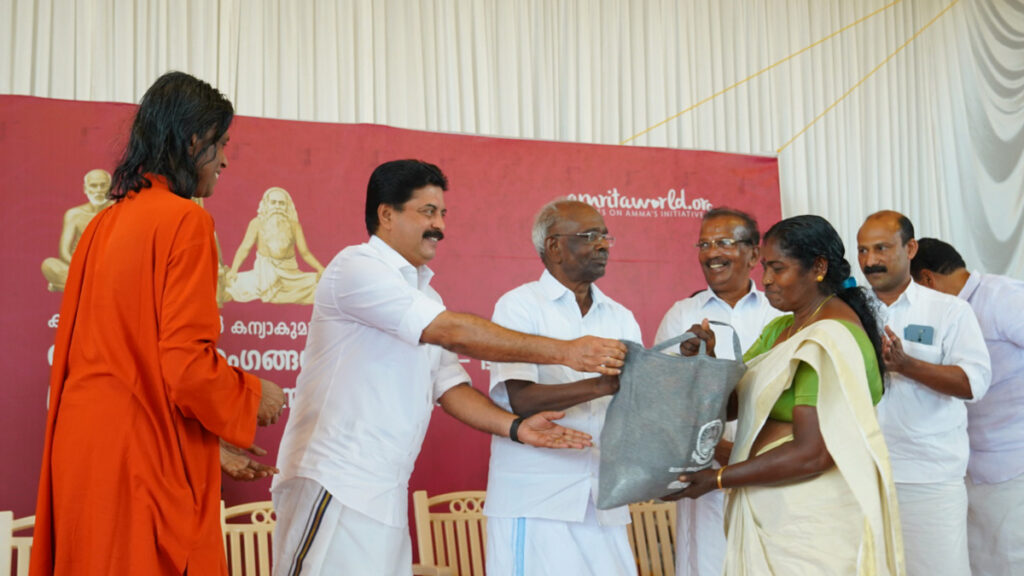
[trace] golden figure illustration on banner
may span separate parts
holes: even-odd
[[[63,226],[59,241],[58,256],[46,258],[41,265],[43,275],[48,283],[48,289],[52,292],[63,292],[72,255],[83,232],[94,216],[112,203],[107,196],[111,183],[111,175],[103,169],[93,169],[84,175],[83,190],[88,200],[85,204],[75,206],[65,212]]]
[[[311,304],[319,277],[324,268],[309,249],[292,198],[287,191],[279,187],[270,187],[264,194],[259,204],[256,217],[249,222],[245,235],[227,274],[227,291],[231,299],[240,302],[246,302],[258,299],[264,302]],[[238,271],[255,245],[256,251],[253,269],[242,272]],[[310,266],[317,272],[304,272],[299,269],[296,257],[296,252]]]
[[[231,300],[231,296],[228,293],[226,288],[227,284],[227,275],[229,268],[223,262],[222,250],[217,233],[215,231],[214,236],[217,250],[218,272],[216,298],[218,308],[222,308],[224,303]],[[204,199],[199,197],[193,197],[192,201],[205,209]]]

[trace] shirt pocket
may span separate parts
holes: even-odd
[[[935,364],[941,364],[942,356],[942,351],[940,346],[936,344],[927,344],[915,342],[910,342],[903,340],[902,344],[904,351],[910,356],[916,359]]]

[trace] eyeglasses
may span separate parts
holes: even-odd
[[[571,234],[553,234],[548,237],[574,237],[585,238],[588,243],[595,244],[602,239],[607,243],[609,247],[614,246],[616,239],[615,237],[608,234],[596,231],[590,231]]]
[[[701,251],[706,251],[713,247],[717,247],[721,249],[730,249],[740,244],[752,244],[751,240],[746,240],[730,238],[724,238],[707,241],[700,241],[694,245]]]

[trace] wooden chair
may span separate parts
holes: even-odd
[[[413,576],[454,576],[454,572],[450,568],[419,564],[413,564]]]
[[[268,500],[243,504],[226,508],[221,501],[221,519],[224,543],[230,574],[234,576],[271,576],[271,536],[276,522],[272,502]]]
[[[272,502],[267,501],[240,505],[225,509],[221,501],[221,516],[225,547],[232,576],[255,576],[270,575],[270,535],[274,526]],[[11,576],[27,576],[32,542],[31,530],[34,526],[34,516],[14,520],[11,511],[0,511],[0,574],[6,574],[5,570],[9,568]],[[228,519],[238,519],[248,514],[248,523],[228,523]],[[19,531],[28,531],[27,535],[15,536]]]
[[[13,511],[0,511],[0,574],[10,573],[11,567],[12,546],[11,542],[13,527]]]
[[[29,516],[15,520],[11,511],[0,511],[0,574],[10,574],[14,576],[28,576],[32,539],[31,531],[34,527],[35,516]],[[19,532],[27,533],[18,537],[14,535]]]
[[[453,576],[483,576],[485,567],[484,558],[484,545],[486,541],[486,519],[482,513],[486,491],[473,491],[455,492],[429,497],[425,491],[420,490],[413,493],[414,510],[419,561],[423,564],[449,568]]]
[[[674,576],[676,529],[676,504],[672,502],[662,502],[652,501],[630,504],[632,522],[628,528],[629,541],[638,565],[639,576]]]

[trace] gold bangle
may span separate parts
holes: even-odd
[[[726,466],[722,466],[724,467],[719,468],[717,474],[717,486],[719,490],[723,490],[722,478],[724,470],[728,467]]]

